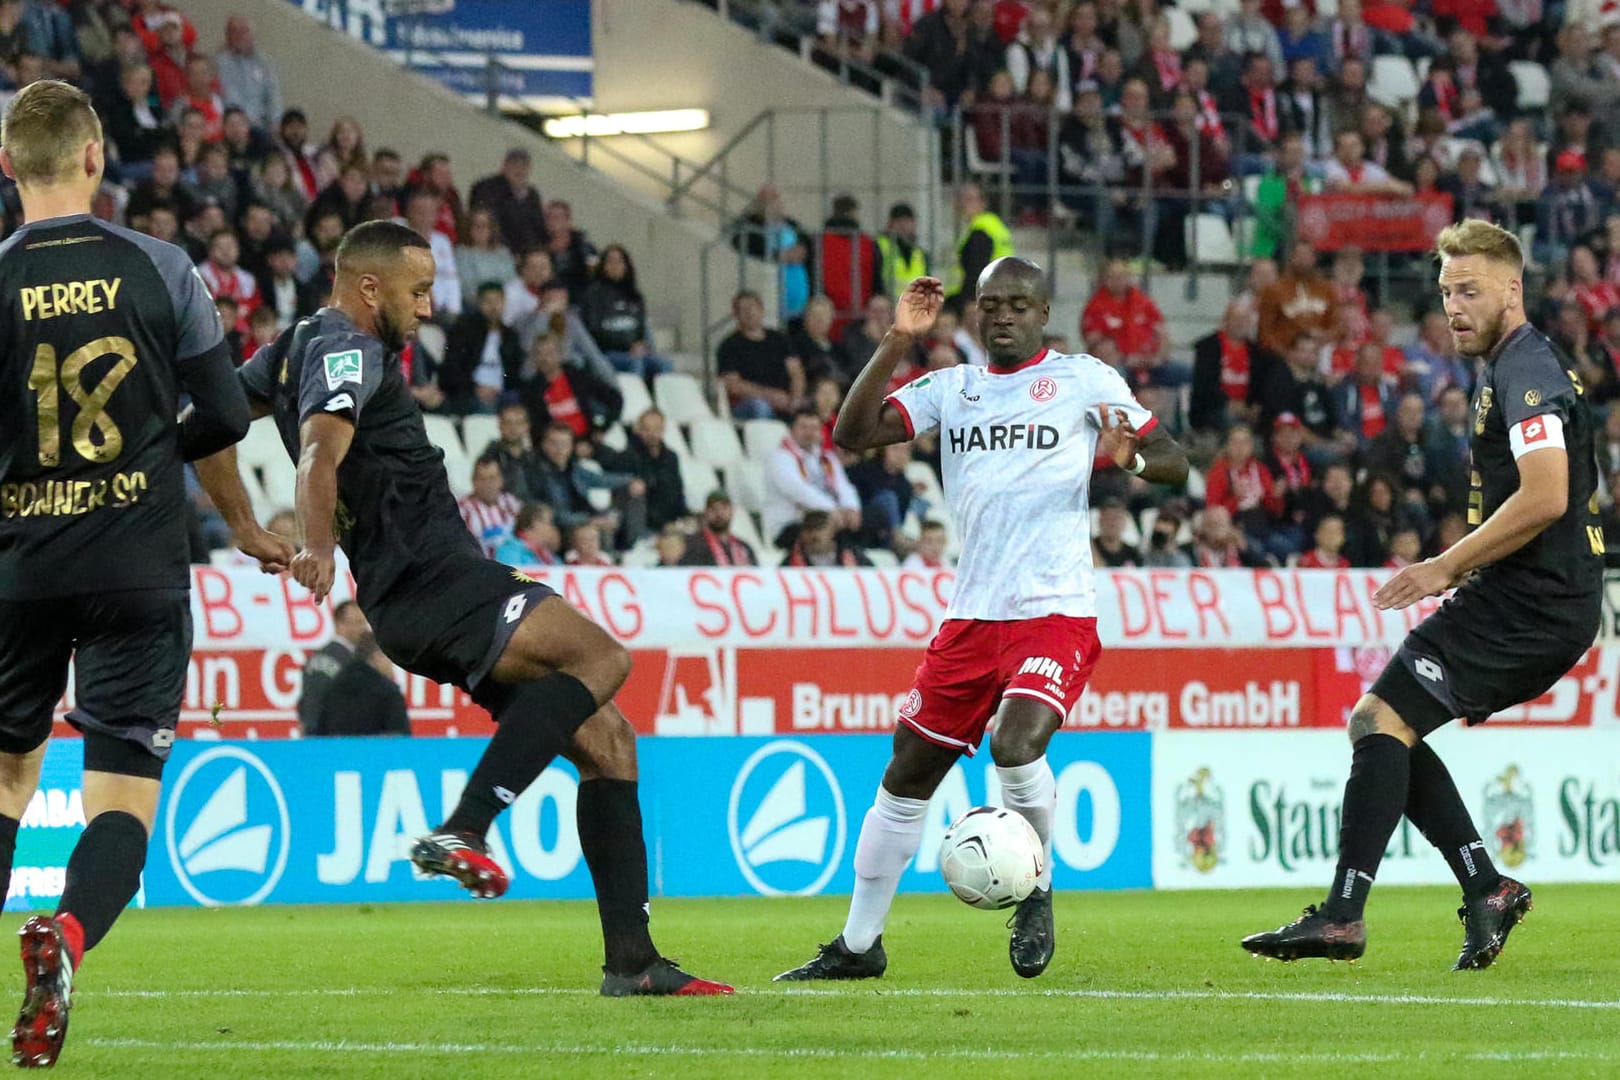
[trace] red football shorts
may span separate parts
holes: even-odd
[[[974,754],[1002,697],[1027,697],[1047,705],[1065,718],[1079,700],[1100,653],[1095,618],[1054,615],[1016,621],[946,620],[929,645],[898,719],[929,742]]]

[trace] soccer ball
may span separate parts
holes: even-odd
[[[981,806],[968,811],[949,828],[942,839],[939,856],[940,871],[952,892],[963,902],[983,910],[1001,910],[1019,903],[1032,892],[1043,869],[1043,847],[1033,827],[1017,812],[1003,808]]]

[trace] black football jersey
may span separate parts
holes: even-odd
[[[216,349],[223,337],[213,300],[182,249],[84,214],[48,219],[22,227],[0,247],[0,598],[25,599],[143,588],[184,588],[189,586],[187,513],[178,412],[188,367]]]
[[[1561,421],[1569,471],[1566,513],[1520,549],[1481,570],[1476,583],[1490,588],[1515,609],[1553,620],[1573,640],[1591,640],[1600,620],[1604,545],[1596,496],[1597,472],[1594,445],[1594,424],[1578,376],[1561,362],[1551,341],[1527,324],[1510,334],[1488,359],[1475,392],[1469,524],[1480,525],[1519,488],[1520,476],[1510,441],[1510,431],[1519,425],[1527,450],[1548,434],[1544,425],[1525,422],[1553,415]]]
[[[324,308],[284,331],[275,342],[261,348],[239,373],[249,398],[270,404],[281,439],[294,463],[299,458],[301,425],[309,416],[323,412],[345,417],[355,423],[354,441],[338,469],[338,503],[335,536],[350,560],[362,609],[369,610],[399,580],[449,554],[483,554],[464,524],[448,484],[441,451],[429,441],[419,408],[400,369],[399,357],[337,309]]]

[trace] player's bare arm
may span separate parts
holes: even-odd
[[[1107,455],[1120,467],[1134,472],[1149,482],[1179,488],[1185,485],[1189,470],[1189,463],[1184,449],[1157,424],[1144,435],[1138,432],[1122,410],[1099,407],[1099,451]],[[1143,461],[1139,472],[1133,468],[1138,455]]]
[[[834,442],[846,449],[858,451],[910,440],[912,435],[900,410],[885,401],[887,387],[896,367],[918,340],[933,327],[944,301],[943,285],[937,278],[923,277],[911,282],[897,303],[894,324],[852,386],[838,415],[833,434]]]
[[[305,544],[289,564],[293,577],[310,591],[316,602],[322,602],[330,592],[335,578],[335,554],[336,542],[334,521],[337,503],[337,468],[349,450],[355,431],[353,423],[344,417],[323,413],[310,416],[300,428],[301,451],[297,469],[296,511]]]
[[[1374,604],[1385,609],[1402,609],[1425,597],[1434,596],[1456,585],[1467,573],[1503,558],[1522,548],[1563,515],[1568,507],[1569,464],[1566,450],[1550,446],[1524,455],[1518,460],[1519,488],[1478,528],[1440,555],[1402,569],[1374,594]]]

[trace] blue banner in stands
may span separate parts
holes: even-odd
[[[383,50],[395,59],[434,78],[457,92],[484,101],[493,77],[502,96],[545,111],[572,111],[592,97],[593,71],[590,0],[288,0],[309,14]]]
[[[484,740],[372,738],[239,742],[183,741],[169,763],[140,901],[153,906],[444,900],[461,895],[454,883],[417,877],[405,857],[411,839],[442,819],[457,800]],[[803,895],[850,891],[855,840],[889,753],[888,736],[844,735],[797,738],[651,738],[640,741],[642,798],[654,896]],[[1151,885],[1149,785],[1150,736],[1144,733],[1065,734],[1054,741],[1051,756],[1059,791],[1055,830],[1055,882],[1058,888],[1131,888]],[[514,898],[585,898],[593,895],[573,816],[578,776],[566,764],[551,769],[500,818],[492,835],[493,853],[511,872]],[[54,906],[68,855],[84,824],[78,784],[79,742],[65,739],[49,748],[41,790],[22,822],[10,908]],[[965,761],[950,773],[936,797],[917,859],[901,883],[903,891],[941,891],[936,848],[949,822],[973,806],[997,800],[993,767],[986,756]]]

